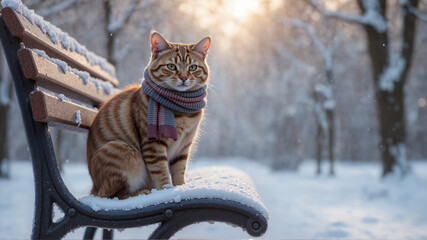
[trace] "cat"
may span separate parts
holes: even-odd
[[[209,79],[209,69],[206,60],[211,41],[211,37],[206,37],[194,44],[173,43],[168,41],[157,32],[153,31],[151,35],[151,58],[145,70],[143,84],[130,86],[120,92],[102,105],[93,121],[87,140],[87,161],[89,172],[93,182],[91,194],[100,197],[124,199],[133,196],[150,193],[152,189],[162,189],[174,186],[185,184],[185,172],[194,141],[197,137],[200,124],[203,117],[203,108],[205,104],[206,89]],[[179,100],[189,98],[191,103],[185,102],[184,107],[199,104],[197,108],[190,111],[177,111],[164,106],[160,103],[162,99],[157,99],[159,93],[166,93]],[[170,117],[174,122],[170,123],[168,119],[162,124],[161,118]],[[165,104],[174,100],[164,96]],[[202,93],[197,95],[194,102],[191,97],[197,92]],[[152,90],[156,90],[157,95],[152,95]],[[154,119],[153,114],[159,118]]]

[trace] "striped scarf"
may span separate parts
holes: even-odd
[[[148,73],[148,69],[146,69],[144,73],[144,80],[142,83],[142,90],[149,96],[147,136],[149,140],[158,140],[158,133],[160,133],[162,137],[171,138],[177,141],[177,133],[174,115],[174,111],[185,113],[198,113],[206,104],[204,99],[207,95],[206,90],[207,89],[206,85],[196,90],[189,92],[180,92],[164,88],[158,85],[151,80]]]

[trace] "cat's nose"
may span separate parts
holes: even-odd
[[[186,76],[180,76],[180,79],[184,82],[189,78]]]

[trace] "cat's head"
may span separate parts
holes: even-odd
[[[158,33],[154,31],[151,34],[151,48],[152,52],[150,62],[148,66],[148,72],[153,82],[162,87],[178,91],[191,91],[202,87],[207,84],[209,77],[209,69],[206,60],[208,50],[210,45],[211,39],[210,37],[205,37],[197,43],[191,44],[173,43],[169,42]]]

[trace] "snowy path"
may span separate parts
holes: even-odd
[[[333,178],[322,176],[317,178],[313,175],[314,165],[310,163],[303,164],[298,172],[275,172],[259,164],[238,159],[227,159],[222,161],[205,160],[192,163],[191,168],[213,165],[227,165],[239,168],[247,172],[253,179],[263,201],[270,212],[269,228],[263,238],[270,239],[291,239],[335,238],[368,239],[377,238],[400,239],[427,239],[427,162],[418,162],[413,164],[414,174],[403,181],[391,179],[379,180],[379,166],[375,164],[338,164],[337,169],[338,176]],[[33,191],[31,163],[15,161],[11,165],[12,175],[11,180],[0,179],[0,235],[0,239],[28,239],[31,232],[34,193]],[[205,223],[186,228],[175,237],[180,238],[248,238],[249,236],[238,228],[233,228],[225,224],[211,224]],[[85,164],[66,164],[64,179],[73,193],[79,197],[86,195],[90,188],[90,180]],[[118,239],[145,238],[154,226],[131,229],[115,234]],[[66,236],[73,239],[82,237],[83,229],[79,229]]]

